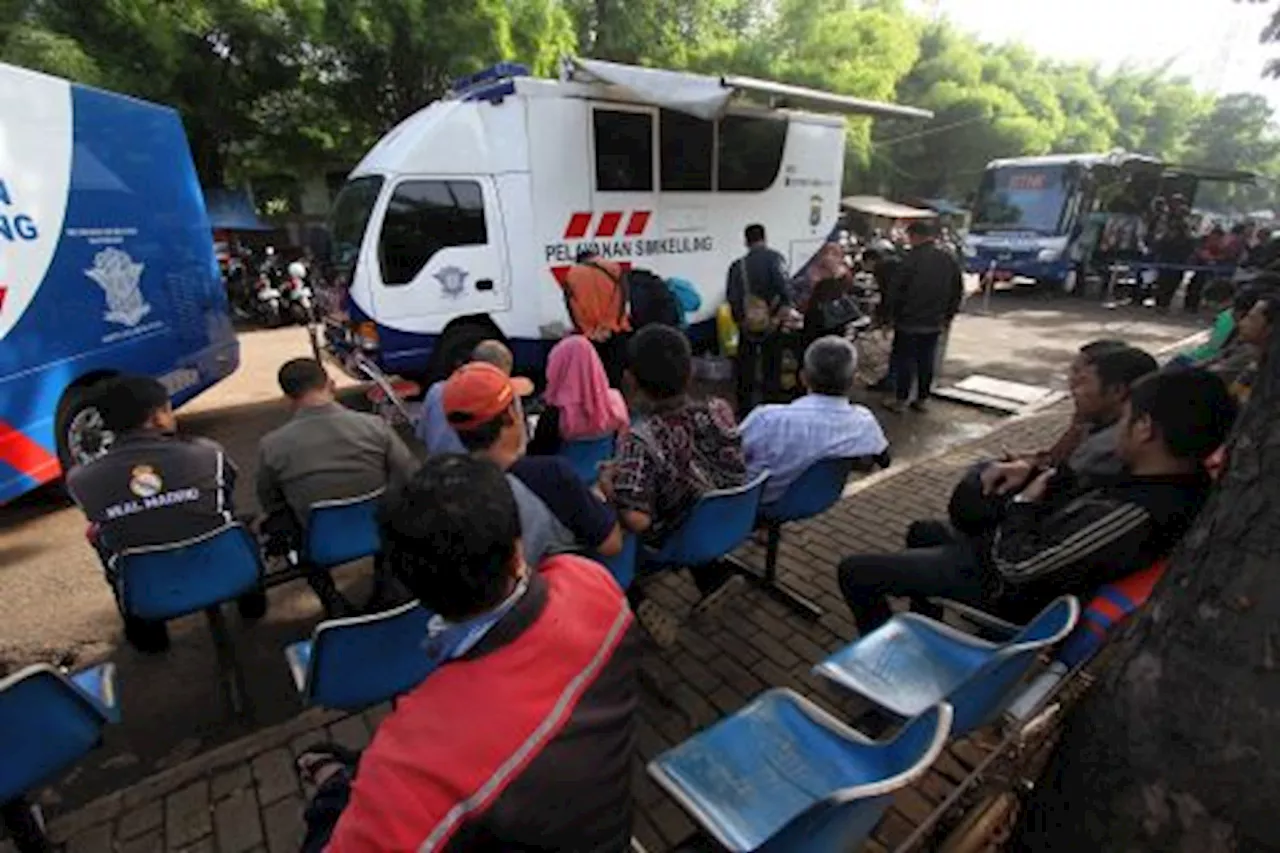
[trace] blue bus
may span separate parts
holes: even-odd
[[[0,63],[0,504],[59,477],[65,469],[101,455],[113,439],[93,401],[96,384],[126,371],[154,376],[166,385],[176,406],[187,401],[237,369],[239,351],[214,253],[208,217],[181,121],[174,110]]]
[[[997,278],[1025,279],[1072,292],[1094,256],[1103,230],[1124,232],[1122,257],[1135,258],[1143,254],[1142,222],[1155,198],[1180,194],[1191,204],[1202,181],[1253,182],[1256,177],[1250,173],[1194,166],[1170,165],[1154,157],[1117,150],[1107,153],[1059,154],[993,160],[986,166],[973,207],[972,222],[964,247],[967,270],[978,273],[994,272]]]

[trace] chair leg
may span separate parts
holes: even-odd
[[[234,648],[220,605],[216,605],[205,610],[209,622],[216,653],[219,679],[225,698],[233,716],[238,717],[246,713],[246,694],[242,674],[235,655]]]
[[[43,817],[38,806],[21,797],[0,805],[0,821],[7,830],[18,853],[52,853],[53,849],[45,833]]]
[[[777,563],[781,538],[781,524],[770,524],[767,529],[766,559],[763,571],[753,568],[731,554],[727,559],[728,565],[736,572],[746,577],[769,596],[804,618],[816,620],[824,613],[818,605],[781,583],[777,576]]]

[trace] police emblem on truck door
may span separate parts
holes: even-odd
[[[452,299],[459,298],[463,293],[467,276],[467,272],[455,266],[448,266],[435,273],[434,277],[440,282],[442,293]]]

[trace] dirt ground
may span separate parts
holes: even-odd
[[[299,581],[273,590],[269,615],[250,627],[229,616],[255,714],[231,721],[218,695],[212,646],[204,617],[190,617],[171,624],[173,649],[160,657],[141,656],[123,644],[118,616],[94,555],[84,540],[84,519],[55,488],[47,488],[0,509],[0,663],[71,660],[81,664],[109,658],[118,664],[124,719],[105,748],[95,753],[60,790],[68,802],[47,805],[66,808],[177,763],[201,750],[294,715],[301,708],[286,670],[281,650],[290,642],[308,636],[320,613],[310,589]],[[1121,337],[1156,351],[1181,339],[1204,324],[1136,309],[1109,310],[1077,300],[1045,300],[1019,293],[996,294],[988,317],[974,313],[979,306],[973,303],[953,328],[944,376],[958,378],[977,372],[1020,381],[1059,386],[1063,367],[1079,344],[1100,337]],[[240,513],[254,510],[252,491],[258,438],[285,420],[288,412],[276,389],[274,373],[283,360],[310,353],[304,331],[295,328],[242,334],[242,365],[237,374],[181,411],[182,429],[220,441],[240,467],[236,496]],[[897,416],[879,412],[899,465],[984,433],[996,420],[993,415],[957,405],[937,404],[926,414]],[[348,584],[362,580],[359,566],[339,578]]]

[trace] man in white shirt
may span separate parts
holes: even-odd
[[[740,426],[750,480],[766,469],[771,472],[763,497],[764,504],[775,503],[807,468],[819,459],[851,457],[873,459],[882,465],[889,465],[888,444],[877,418],[864,406],[849,401],[857,366],[857,354],[852,344],[840,336],[826,336],[815,341],[805,352],[802,379],[809,393],[787,405],[764,405],[753,410]]]

